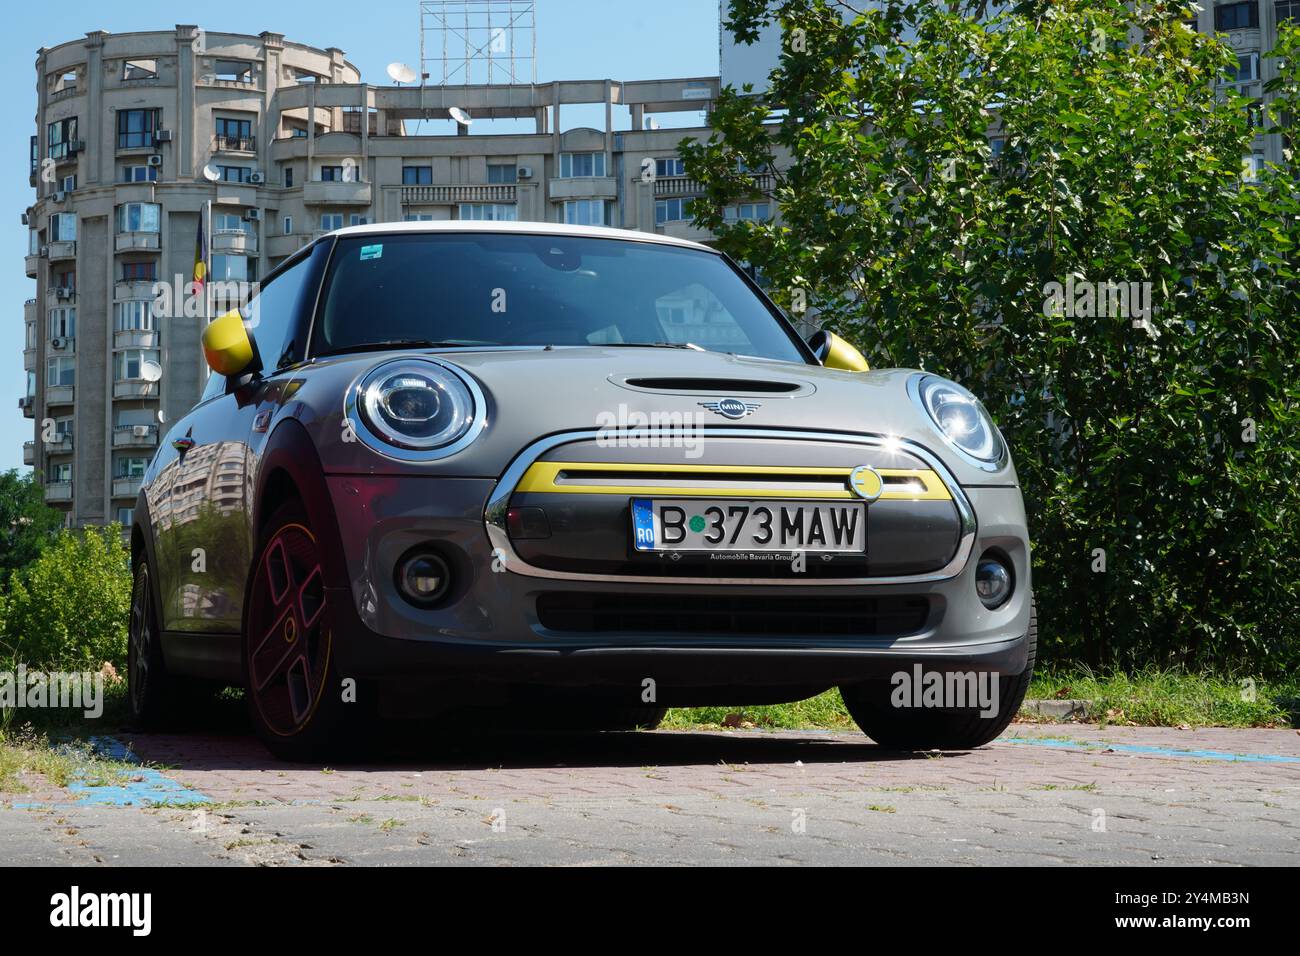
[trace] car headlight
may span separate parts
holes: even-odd
[[[935,376],[923,375],[916,380],[915,393],[917,399],[941,434],[956,449],[985,466],[994,465],[1001,461],[1005,453],[1005,446],[996,427],[978,399],[968,391],[955,383]]]
[[[420,460],[443,457],[461,449],[476,437],[482,426],[485,408],[481,392],[473,381],[453,366],[431,359],[403,359],[382,363],[366,374],[350,397],[347,412],[359,437],[384,454],[405,459]]]

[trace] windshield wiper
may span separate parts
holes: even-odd
[[[682,343],[660,342],[647,343],[633,342],[621,342],[617,343],[593,343],[591,347],[628,348],[659,348],[680,349],[700,351],[707,351],[703,347],[691,342]]]
[[[480,346],[493,346],[497,344],[478,340],[447,340],[439,341],[416,339],[389,339],[340,347],[336,349],[315,353],[319,356],[323,356],[354,352],[389,350],[404,348],[417,349],[427,349]]]

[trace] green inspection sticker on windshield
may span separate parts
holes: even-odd
[[[381,258],[383,253],[383,244],[370,245],[362,246],[360,250],[360,260],[363,261]]]

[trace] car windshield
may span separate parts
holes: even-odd
[[[788,325],[772,312],[725,259],[711,252],[633,240],[507,233],[415,233],[342,237],[336,242],[313,340],[313,353],[322,354],[379,345],[496,346],[614,346],[651,345],[692,347],[795,362],[806,362]]]

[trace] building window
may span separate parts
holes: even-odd
[[[607,206],[604,200],[577,200],[564,202],[564,222],[568,224],[583,225],[607,225]]]
[[[488,163],[487,168],[487,184],[512,184],[517,182],[518,174],[516,164],[498,164]]]
[[[53,286],[56,288],[63,288],[75,292],[76,284],[76,274],[74,269],[64,269],[53,272]]]
[[[139,380],[143,379],[143,370],[145,362],[159,363],[159,354],[158,350],[128,349],[114,353],[114,365],[115,377],[118,381]]]
[[[148,466],[148,458],[144,457],[131,456],[117,458],[114,475],[115,479],[142,479]]]
[[[656,224],[662,224],[666,222],[691,220],[692,216],[690,210],[691,202],[690,198],[675,198],[656,201]]]
[[[491,221],[516,221],[518,216],[515,204],[501,203],[462,203],[459,208],[459,219],[464,220]]]
[[[344,167],[341,165],[329,165],[320,167],[320,181],[325,182],[340,182],[344,181]]]
[[[349,215],[349,226],[356,226],[369,224],[370,221],[368,216],[354,213]]]
[[[128,203],[117,206],[116,224],[118,233],[132,233],[136,232],[155,233],[160,232],[160,205],[151,203]]]
[[[1253,183],[1258,182],[1264,168],[1265,158],[1263,152],[1255,152],[1243,157],[1243,179],[1247,182]]]
[[[1225,80],[1230,83],[1252,82],[1260,78],[1260,54],[1256,52],[1239,54],[1237,58],[1237,65],[1235,69],[1229,68],[1225,76]]]
[[[51,241],[75,241],[77,237],[77,218],[75,214],[69,213],[58,213],[50,216],[49,223]]]
[[[71,386],[75,384],[75,358],[71,356],[60,356],[47,359],[46,387],[58,386]]]
[[[61,190],[65,192],[71,192],[76,190],[77,178],[75,174],[65,176],[61,181]]]
[[[61,307],[50,310],[48,318],[48,330],[50,339],[75,337],[76,317],[76,307]]]
[[[33,321],[25,323],[25,349],[32,349],[36,348],[37,342],[37,323]]]
[[[252,119],[243,118],[217,117],[214,122],[216,142],[216,149],[223,150],[250,151],[255,150],[255,142],[252,135]]]
[[[285,166],[283,169],[283,186],[286,188],[291,188],[294,182],[293,167],[291,166]]]
[[[132,526],[133,520],[133,513],[134,509],[129,507],[116,508],[116,521],[124,528],[128,529]]]
[[[37,135],[33,134],[29,139],[30,165],[30,171],[34,173],[38,169],[40,164],[39,149],[39,140]]]
[[[562,153],[560,157],[560,178],[595,177],[605,177],[605,154],[601,152],[582,152],[580,153]]]
[[[212,216],[212,226],[213,234],[219,233],[248,233],[251,229],[251,224],[244,220],[239,214],[231,213],[217,213]]]
[[[285,216],[283,219],[283,235],[291,235],[293,231],[293,220],[291,216]]]
[[[771,218],[770,207],[769,203],[748,203],[733,207],[727,207],[724,211],[724,218],[729,221],[734,221],[738,219],[744,221],[766,221]]]
[[[1286,20],[1295,21],[1300,21],[1300,0],[1280,0],[1276,4],[1276,18],[1279,24]]]
[[[126,81],[156,79],[158,75],[156,59],[128,59],[123,62],[122,80]]]
[[[1242,2],[1222,5],[1215,7],[1215,29],[1221,31],[1246,28],[1258,28],[1259,24],[1258,9],[1258,3],[1254,0],[1250,2]]]
[[[211,278],[217,281],[228,282],[250,282],[255,280],[255,266],[246,255],[214,254],[211,261],[212,267]]]
[[[157,181],[158,167],[145,165],[128,165],[123,167],[122,181],[126,183]]]
[[[53,463],[49,465],[48,477],[48,481],[55,484],[66,483],[71,483],[72,479],[72,463]]]
[[[432,213],[426,212],[407,212],[403,217],[403,221],[412,222],[416,222],[433,221],[434,217]]]
[[[122,262],[121,277],[123,281],[127,282],[138,281],[156,281],[157,269],[157,263],[152,261]]]
[[[332,231],[343,227],[343,214],[339,213],[322,214],[320,222],[321,222],[320,229],[326,231]]]
[[[683,158],[659,158],[655,160],[656,178],[663,178],[680,177],[685,176],[685,166]]]
[[[154,137],[158,127],[159,109],[138,109],[136,110],[118,110],[117,115],[117,149],[152,148],[155,142]]]
[[[61,159],[68,156],[72,145],[77,139],[78,124],[77,117],[70,117],[47,124],[47,157],[53,159]]]
[[[152,309],[152,302],[147,300],[135,300],[114,303],[114,330],[119,332],[134,331],[151,331],[155,329],[154,315]]]
[[[402,166],[402,185],[428,185],[432,183],[432,170],[430,166]]]
[[[251,167],[218,165],[217,168],[220,174],[221,181],[239,183],[248,183],[254,170]]]

